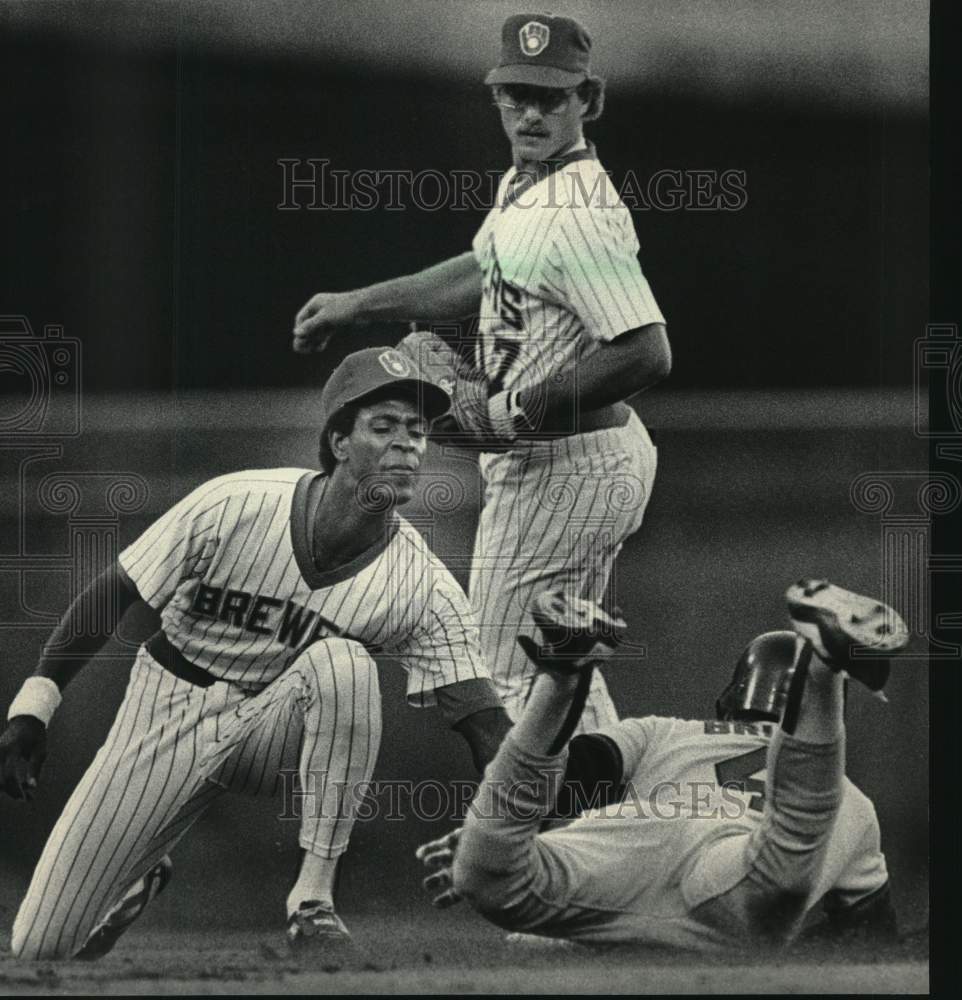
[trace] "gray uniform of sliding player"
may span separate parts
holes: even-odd
[[[537,789],[540,794],[510,806],[495,803],[492,815],[507,817],[497,822],[472,819],[468,854],[476,863],[459,888],[477,893],[484,914],[504,927],[591,943],[641,943],[708,951],[724,951],[747,940],[746,929],[737,922],[706,918],[704,907],[741,883],[758,867],[773,884],[800,894],[806,912],[829,893],[845,906],[868,897],[886,885],[888,876],[874,805],[847,777],[805,796],[793,782],[792,768],[818,776],[817,767],[794,759],[820,750],[781,735],[773,742],[773,725],[650,717],[627,719],[599,731],[618,747],[623,761],[625,786],[620,802],[585,813],[563,828],[538,834],[539,818],[550,811],[565,759],[526,755],[508,737],[482,788]],[[817,835],[820,859],[814,867],[810,861]],[[786,743],[780,771],[775,756]],[[774,808],[783,809],[789,820],[774,817]],[[777,806],[765,800],[780,795]],[[480,798],[479,813],[489,800]]]
[[[748,644],[717,704],[718,720],[694,721],[652,716],[624,720],[589,737],[609,744],[608,778],[591,793],[601,805],[562,828],[539,832],[541,820],[552,812],[561,784],[568,727],[593,665],[591,650],[576,668],[530,647],[541,671],[524,714],[503,742],[470,809],[450,872],[435,874],[425,886],[434,886],[443,876],[483,914],[499,926],[590,943],[641,943],[720,952],[762,941],[785,943],[798,935],[808,914],[822,902],[831,934],[862,930],[892,940],[897,930],[875,810],[867,797],[844,776],[846,735],[844,717],[846,674],[878,694],[889,676],[888,655],[906,647],[910,634],[894,609],[821,580],[802,579],[785,593],[794,630],[763,633]],[[440,843],[421,848],[422,860],[430,857]],[[549,642],[552,626],[542,627]]]

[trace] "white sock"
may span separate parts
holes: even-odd
[[[299,876],[287,898],[287,908],[288,916],[292,915],[303,902],[314,900],[333,905],[333,891],[334,879],[339,858],[324,858],[305,851],[302,860]]]

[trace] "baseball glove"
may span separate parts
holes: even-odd
[[[443,339],[430,331],[413,330],[398,343],[396,349],[411,359],[426,379],[438,385],[450,394],[453,392],[458,372],[463,364],[454,350],[447,345]]]
[[[18,715],[9,720],[0,737],[0,789],[15,799],[31,799],[37,787],[37,781],[47,753],[46,727],[40,720],[28,715]]]
[[[439,336],[430,331],[414,330],[398,343],[397,349],[412,359],[418,366],[425,377],[439,385],[453,397],[451,411],[434,422],[430,437],[437,443],[484,451],[503,451],[512,446],[510,441],[498,433],[490,413],[487,381]]]
[[[536,595],[531,611],[532,616],[541,633],[542,644],[525,635],[518,636],[518,643],[531,661],[539,668],[567,673],[579,673],[585,668],[611,656],[627,630],[627,625],[617,608],[611,616],[593,602],[554,591],[547,591]]]

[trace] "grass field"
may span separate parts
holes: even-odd
[[[491,993],[495,994],[836,993],[927,994],[928,976],[926,942],[919,936],[881,954],[868,948],[826,950],[800,947],[783,954],[739,954],[724,958],[620,949],[598,952],[580,948],[518,946],[507,943],[502,933],[462,909],[440,916],[429,911],[416,917],[366,916],[351,922],[356,944],[349,952],[292,957],[285,946],[280,928],[226,932],[163,932],[144,927],[133,928],[111,955],[97,963],[23,963],[6,956],[0,960],[0,995],[37,995],[84,993],[125,994],[270,994],[428,994]]]

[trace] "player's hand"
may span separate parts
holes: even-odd
[[[361,324],[366,322],[360,314],[360,299],[356,292],[342,292],[340,293],[319,293],[311,297],[296,315],[293,333],[293,350],[298,353],[320,352],[325,348],[334,330],[339,326]]]
[[[434,422],[431,431],[431,439],[438,443],[456,446],[470,450],[488,452],[502,452],[515,447],[515,442],[497,434],[490,417],[488,387],[485,380],[469,369],[462,369],[456,378],[452,395],[452,407],[449,414]]]
[[[10,719],[0,736],[0,788],[14,799],[31,799],[37,786],[37,780],[46,756],[46,728],[43,722],[33,716],[19,715]]]
[[[462,829],[458,828],[440,838],[421,845],[414,855],[431,872],[422,881],[422,886],[431,898],[431,905],[438,909],[444,909],[456,905],[462,898],[453,887],[453,876],[452,872],[454,860]]]

